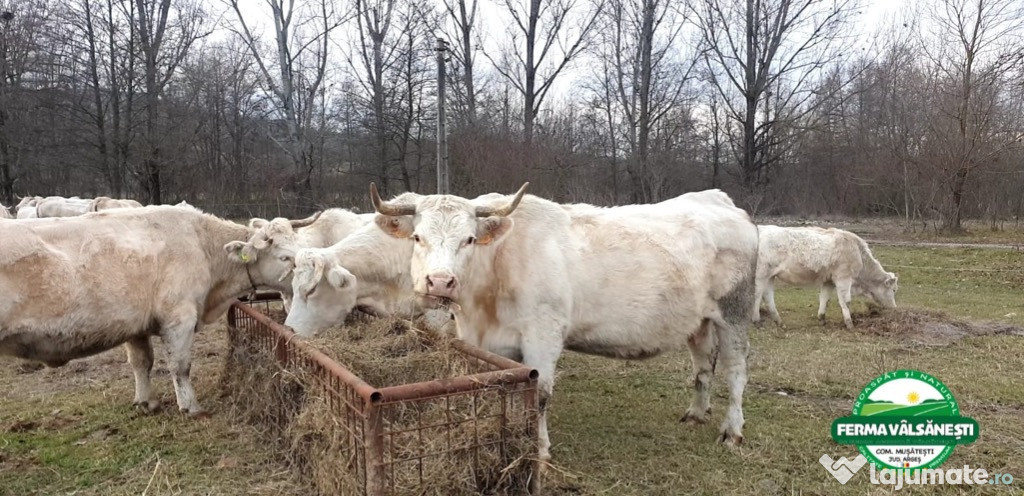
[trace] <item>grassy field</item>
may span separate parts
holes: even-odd
[[[1001,335],[972,336],[937,344],[914,339],[918,334],[861,329],[846,331],[833,301],[825,328],[816,320],[817,294],[812,290],[781,289],[776,296],[786,327],[769,324],[751,331],[750,378],[745,400],[746,444],[733,450],[714,442],[726,400],[724,383],[714,383],[712,421],[700,427],[677,422],[690,398],[689,356],[684,350],[643,362],[625,362],[568,353],[562,360],[550,420],[555,466],[549,473],[549,493],[629,495],[712,494],[880,494],[862,473],[842,487],[816,461],[822,455],[854,457],[855,448],[834,444],[828,434],[832,420],[850,413],[854,396],[875,375],[898,368],[916,368],[934,375],[951,388],[964,413],[978,420],[982,431],[977,443],[957,448],[947,467],[966,464],[1012,474],[1024,482],[1024,337]],[[16,360],[0,357],[0,494],[308,494],[309,489],[294,479],[249,427],[232,424],[230,412],[223,411],[217,383],[224,352],[224,333],[209,328],[203,335],[193,372],[201,401],[215,413],[213,419],[194,422],[170,410],[153,417],[138,416],[127,406],[131,396],[130,372],[120,349],[54,370],[28,371]],[[1024,253],[1006,250],[880,247],[874,251],[886,267],[901,274],[897,301],[903,306],[940,309],[957,318],[998,321],[1024,327]],[[174,402],[166,372],[159,372],[154,383],[168,404]],[[855,320],[864,319],[865,304],[854,303]],[[1012,490],[981,488],[978,493],[1009,494]]]

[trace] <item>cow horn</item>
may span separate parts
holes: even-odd
[[[314,273],[311,282],[311,284],[304,288],[304,297],[308,297],[309,295],[316,287],[320,282],[324,275],[325,265],[324,259],[318,254],[313,257]]]
[[[376,212],[388,216],[394,216],[415,215],[417,206],[408,204],[400,204],[396,205],[389,202],[384,202],[379,195],[376,185],[371,182],[370,189],[370,196]]]
[[[530,182],[525,182],[515,195],[512,201],[505,205],[500,207],[486,207],[480,206],[476,207],[476,216],[481,217],[498,216],[502,217],[507,216],[514,212],[523,197]]]
[[[323,212],[321,210],[308,218],[297,220],[291,220],[289,221],[292,228],[295,229],[305,227],[310,225],[316,222]]]

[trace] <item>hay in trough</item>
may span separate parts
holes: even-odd
[[[385,404],[380,407],[383,428],[386,481],[391,494],[524,494],[534,476],[535,426],[527,425],[528,416],[523,414],[523,394],[503,393],[493,389],[416,401]],[[284,367],[247,331],[231,331],[231,348],[224,376],[224,391],[231,395],[232,415],[256,426],[282,450],[282,456],[305,477],[309,477],[322,494],[364,494],[368,476],[363,430],[366,424],[324,390],[322,378],[303,367]],[[308,342],[376,388],[452,378],[490,370],[453,348],[450,339],[421,329],[419,325],[403,319],[374,319],[362,316],[331,330]],[[282,316],[271,313],[279,322]]]
[[[910,308],[902,308],[883,310],[873,307],[865,313],[857,313],[853,315],[856,329],[872,334],[891,337],[923,345],[942,346],[951,344],[966,337],[992,335],[1024,335],[1024,328],[1004,323],[965,320],[952,317],[940,311]]]

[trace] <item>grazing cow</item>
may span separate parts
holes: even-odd
[[[37,213],[39,218],[65,217],[71,217],[83,215],[87,212],[90,205],[91,200],[81,199],[77,197],[65,198],[57,196],[55,197],[48,197],[38,202],[37,207]]]
[[[368,224],[329,248],[302,248],[296,253],[294,275],[292,281],[292,305],[285,323],[302,336],[310,337],[325,329],[338,324],[357,306],[369,313],[378,315],[415,314],[416,310],[409,271],[409,260],[412,254],[412,245],[406,241],[385,234],[375,224]]]
[[[7,207],[1,204],[0,205],[0,219],[9,219],[13,218],[13,217]]]
[[[781,318],[774,302],[774,287],[776,279],[794,285],[809,287],[814,286],[820,287],[818,317],[824,323],[827,303],[833,290],[836,292],[846,327],[853,328],[849,305],[853,294],[863,295],[885,308],[896,308],[895,295],[898,288],[898,274],[885,271],[871,252],[866,242],[858,236],[848,231],[830,228],[804,227],[789,228],[770,225],[759,226],[760,238],[755,300],[752,317],[755,322],[760,321],[760,302],[765,298],[772,319],[781,325]]]
[[[275,266],[274,272],[278,274],[278,279],[287,290],[282,293],[286,310],[290,312],[291,300],[291,275],[294,268],[294,257],[299,248],[320,248],[329,246],[341,240],[358,229],[371,223],[374,214],[357,214],[346,209],[334,208],[320,212],[306,219],[292,220],[277,218],[269,221],[257,218],[251,219],[248,226],[255,231],[248,241],[246,251],[249,262],[261,261]]]
[[[552,202],[524,194],[526,185],[513,197],[504,202],[483,204],[451,195],[409,196],[384,203],[371,185],[371,197],[378,215],[374,223],[388,234],[414,245],[409,267],[414,289],[424,306],[450,305],[459,337],[477,346],[518,359],[539,371],[540,405],[540,457],[550,458],[545,408],[553,388],[556,362],[564,349],[611,357],[641,359],[688,345],[693,363],[695,395],[682,420],[700,423],[708,420],[712,353],[717,343],[729,389],[729,403],[718,440],[736,445],[743,440],[742,394],[746,383],[747,331],[757,257],[757,229],[744,211],[699,196],[693,200],[682,197],[660,204],[605,208],[577,205],[570,210]]]
[[[191,414],[201,414],[189,377],[193,337],[200,325],[213,322],[239,297],[254,290],[254,286],[278,287],[275,278],[264,273],[261,266],[248,266],[230,261],[253,232],[246,227],[189,209],[166,206],[154,206],[137,209],[119,209],[93,214],[88,218],[44,219],[31,222],[0,222],[0,330],[0,353],[60,366],[73,359],[89,356],[125,343],[135,378],[135,404],[144,411],[154,411],[159,404],[150,398],[150,372],[154,361],[150,337],[160,336],[168,350],[169,364],[179,408]]]
[[[137,201],[129,199],[114,199],[105,196],[101,196],[94,199],[90,202],[87,208],[86,212],[96,212],[113,209],[124,208],[141,208],[143,205]]]

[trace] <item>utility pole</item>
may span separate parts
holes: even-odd
[[[437,82],[438,86],[437,95],[437,194],[450,194],[448,159],[448,150],[446,128],[446,56],[448,48],[448,42],[438,36],[436,45],[437,59]]]

